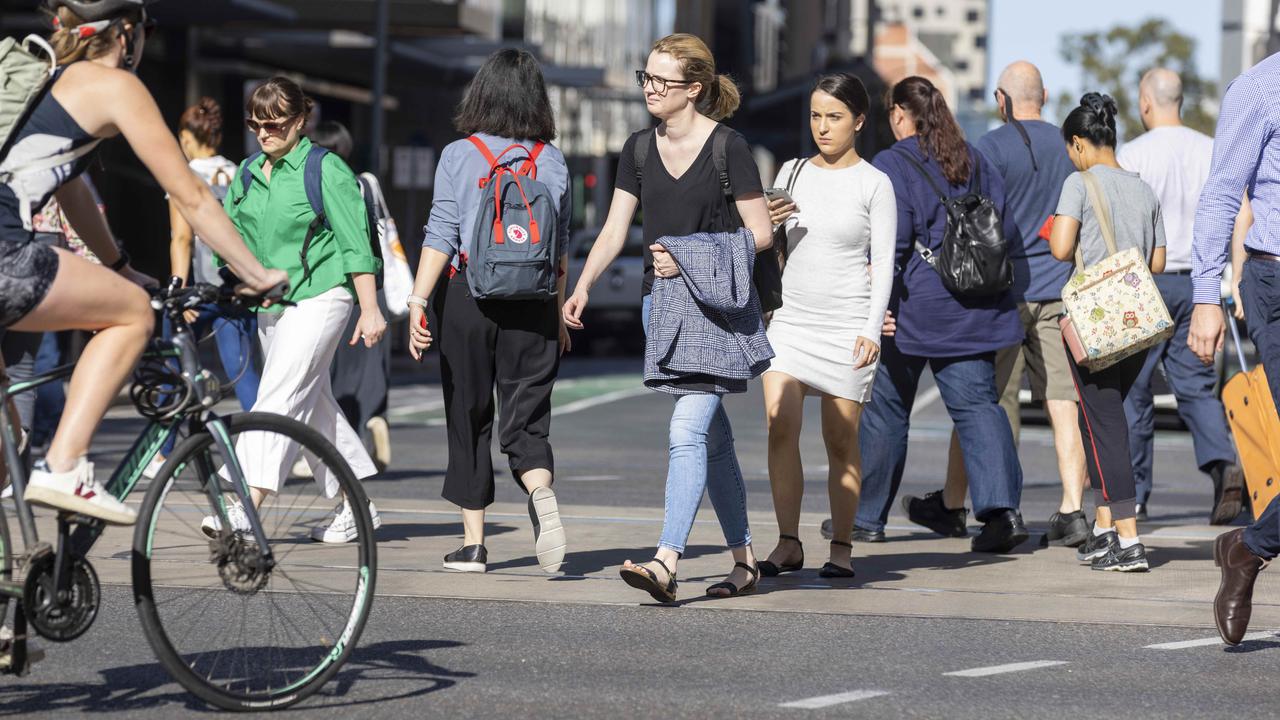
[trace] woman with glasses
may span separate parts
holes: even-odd
[[[192,172],[147,89],[134,74],[145,46],[148,23],[144,0],[50,0],[45,5],[55,29],[48,41],[58,66],[45,91],[13,129],[0,162],[0,328],[33,333],[79,329],[93,331],[70,382],[65,411],[44,459],[35,465],[25,492],[26,501],[94,517],[110,523],[133,524],[136,512],[112,496],[94,476],[94,466],[87,459],[91,439],[104,413],[131,373],[153,332],[153,314],[147,293],[138,286],[155,282],[131,269],[128,253],[120,251],[83,176],[100,141],[121,134],[171,197],[185,219],[256,293],[265,293],[287,279],[284,272],[267,270],[246,247],[207,187]],[[34,242],[32,218],[55,194],[68,220],[104,265],[96,265],[65,250]]]
[[[377,473],[365,446],[345,418],[332,392],[329,369],[339,341],[374,347],[388,327],[377,304],[376,274],[381,270],[373,253],[364,202],[354,173],[336,154],[325,152],[319,165],[325,223],[320,223],[306,193],[306,183],[312,144],[302,133],[313,108],[313,101],[290,79],[276,76],[254,90],[246,105],[248,128],[255,134],[263,151],[243,161],[223,205],[257,258],[288,271],[291,289],[286,298],[292,305],[259,313],[258,328],[264,359],[255,411],[276,413],[302,421],[329,437],[360,480]],[[254,470],[247,472],[256,506],[281,487],[294,461],[297,448],[278,435],[254,433],[241,438],[238,450],[243,462],[253,463]],[[353,511],[344,498],[328,525],[313,528],[313,540],[341,544],[355,539],[357,533]],[[328,498],[337,496],[337,482],[322,463],[311,463],[317,483]],[[236,530],[249,528],[243,509],[236,505],[227,512]],[[355,303],[360,314],[355,331],[347,338],[344,331]],[[206,517],[201,527],[212,536],[221,529],[218,517]],[[370,502],[375,529],[381,521]]]
[[[760,250],[772,245],[772,229],[758,171],[744,137],[719,123],[739,106],[739,90],[730,78],[716,73],[714,59],[702,39],[686,34],[674,34],[655,42],[644,70],[636,72],[649,112],[661,121],[656,129],[633,133],[621,152],[613,200],[605,225],[590,253],[575,290],[563,309],[568,327],[582,330],[581,316],[588,302],[590,289],[619,254],[638,205],[645,207],[643,226],[646,249],[642,313],[647,332],[654,333],[652,290],[655,277],[675,278],[681,270],[658,242],[659,238],[687,236],[696,233],[731,233],[741,229],[732,219],[717,165],[723,161],[736,211]],[[725,382],[721,378],[696,373],[662,391],[677,395],[669,431],[669,460],[664,527],[654,560],[643,564],[623,563],[622,579],[660,601],[675,600],[677,563],[683,553],[704,491],[710,496],[735,563],[726,580],[707,589],[712,597],[726,597],[754,591],[758,577],[746,512],[745,489],[722,396],[728,392],[746,392],[746,380]],[[674,314],[657,315],[659,321],[676,322]],[[713,157],[720,142],[725,157]],[[641,169],[636,159],[640,153],[647,158]],[[716,133],[726,133],[717,143]]]

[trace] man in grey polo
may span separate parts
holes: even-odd
[[[1216,392],[1217,374],[1214,367],[1201,363],[1186,344],[1193,308],[1191,247],[1196,208],[1208,176],[1213,153],[1213,139],[1182,124],[1180,113],[1183,99],[1182,82],[1177,74],[1162,67],[1149,70],[1140,82],[1139,107],[1146,133],[1120,147],[1116,157],[1122,168],[1139,174],[1152,188],[1160,202],[1167,240],[1167,259],[1164,272],[1154,278],[1177,329],[1173,338],[1152,348],[1126,400],[1125,408],[1129,426],[1131,455],[1137,489],[1138,517],[1145,520],[1153,481],[1154,413],[1151,380],[1158,364],[1176,398],[1178,412],[1191,433],[1198,467],[1212,478],[1215,494],[1209,522],[1215,525],[1227,525],[1239,515],[1242,505],[1243,473],[1238,465],[1222,403]]]

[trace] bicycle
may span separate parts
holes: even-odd
[[[252,412],[221,416],[213,411],[225,387],[202,366],[195,339],[183,312],[210,303],[257,304],[261,299],[238,298],[229,288],[200,284],[182,289],[173,286],[154,292],[152,305],[172,323],[172,338],[154,340],[136,370],[129,398],[148,422],[104,487],[122,501],[138,487],[146,467],[170,438],[186,431],[147,489],[133,533],[130,574],[136,605],[145,635],[162,666],[186,689],[209,704],[228,710],[283,708],[303,700],[330,680],[351,654],[366,624],[375,590],[376,548],[366,494],[335,447],[314,429],[284,416]],[[21,583],[14,580],[15,563],[4,509],[0,506],[0,623],[12,598],[15,604],[9,671],[21,675],[28,673],[27,626],[49,641],[68,642],[82,635],[94,622],[101,599],[99,579],[87,555],[106,528],[101,520],[65,512],[57,513],[57,545],[39,541],[33,509],[23,500],[26,478],[9,413],[0,411],[0,430],[25,552],[18,562],[27,570]],[[338,490],[354,510],[358,536],[354,544],[326,545],[307,537],[316,515],[316,500],[304,501],[309,480],[285,479],[276,494],[255,509],[248,480],[257,473],[286,473],[293,464],[293,451],[282,468],[254,467],[252,448],[260,442],[288,442],[307,459],[314,475]],[[7,407],[12,396],[70,376],[72,365],[0,389],[0,408]],[[234,523],[237,503],[247,519],[247,529]]]

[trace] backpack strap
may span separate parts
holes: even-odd
[[[653,142],[655,131],[651,130],[643,136],[637,139],[634,145],[634,165],[637,185],[643,186],[643,172],[650,146]]]
[[[1035,157],[1030,137],[1022,123],[1014,115],[1012,99],[1008,93],[1002,89],[999,89],[1004,98],[1004,107],[1005,113],[1008,123],[1012,125],[1021,137],[1030,157],[1033,167],[1033,171],[1038,173],[1038,164]]]
[[[480,187],[484,187],[500,165],[500,159],[513,150],[517,149],[524,150],[526,155],[519,173],[523,175],[530,175],[536,179],[536,160],[546,145],[539,141],[531,151],[520,143],[513,143],[496,155],[491,152],[484,142],[474,135],[467,138],[480,152],[489,165],[489,172],[486,177],[480,179]]]
[[[727,143],[730,129],[723,125],[718,125],[713,132],[713,139],[712,156],[718,175],[719,181],[723,192],[727,197],[732,197],[732,191],[730,179],[727,167]]]
[[[537,175],[537,169],[536,162],[545,147],[545,143],[541,142],[537,142],[532,151],[529,152],[528,158],[522,167],[520,172],[525,175],[530,176],[536,179]]]
[[[241,195],[233,201],[235,205],[239,205],[245,198],[252,184],[253,176],[252,178],[251,168],[255,163],[264,153],[260,151],[249,156],[241,167],[240,177],[242,189]]]
[[[326,149],[313,143],[304,162],[304,188],[307,199],[315,215],[307,230],[300,252],[300,257],[303,270],[303,282],[309,277],[311,271],[307,257],[311,243],[321,227],[332,230],[325,213],[322,190],[322,169],[324,157],[330,152]]]

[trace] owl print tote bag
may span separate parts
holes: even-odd
[[[1098,371],[1172,337],[1174,327],[1167,309],[1151,275],[1147,260],[1136,247],[1118,253],[1109,207],[1097,179],[1089,171],[1083,174],[1092,207],[1108,250],[1107,258],[1086,268],[1078,244],[1076,251],[1076,271],[1061,292],[1066,312],[1060,321],[1064,338],[1077,364],[1091,371]]]

